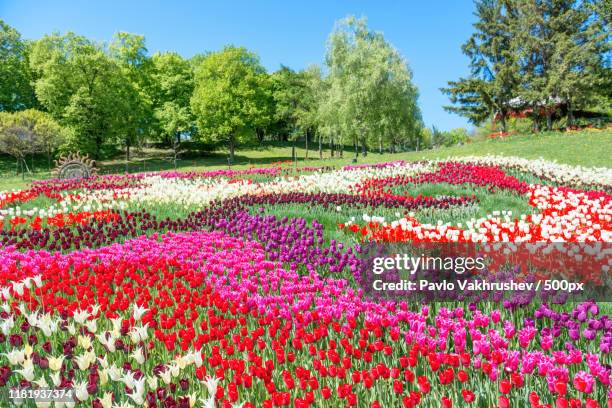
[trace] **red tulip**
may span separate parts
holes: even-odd
[[[562,381],[558,381],[554,383],[554,388],[555,392],[562,396],[566,395],[567,389],[567,383]]]
[[[462,395],[465,401],[465,402],[470,403],[474,401],[475,399],[475,395],[472,391],[464,389],[461,392]]]
[[[499,387],[499,391],[503,394],[507,394],[511,391],[512,387],[512,385],[510,381],[506,379],[504,379],[500,382]]]
[[[402,381],[396,380],[393,383],[393,389],[396,394],[402,394],[404,389]]]

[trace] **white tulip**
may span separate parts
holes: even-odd
[[[10,332],[14,326],[15,321],[12,315],[10,315],[7,319],[3,319],[2,323],[0,323],[0,330],[4,336],[8,336]]]
[[[213,398],[216,394],[218,385],[220,378],[215,377],[207,376],[203,382],[202,382],[208,391],[209,395]]]
[[[130,355],[137,363],[141,365],[145,362],[145,358],[144,356],[142,347],[139,347],[133,351]]]
[[[82,382],[78,382],[74,383],[74,389],[76,398],[81,402],[85,401],[89,398],[89,394],[87,390],[88,381],[84,381]]]
[[[122,377],[122,369],[116,367],[114,363],[108,368],[108,374],[112,381],[119,381]]]
[[[137,306],[139,305],[134,305],[133,310],[133,316],[135,321],[139,321],[146,312],[146,311],[150,310],[148,308]]]
[[[22,362],[22,369],[14,370],[16,372],[20,374],[28,381],[33,381],[35,377],[34,374],[34,368],[32,360],[28,359],[27,359]]]
[[[85,310],[79,310],[74,312],[73,317],[74,321],[82,326],[86,320],[87,320],[89,316],[89,312]]]
[[[25,352],[22,350],[13,349],[11,352],[7,353],[2,353],[2,355],[6,356],[9,362],[9,364],[14,365],[20,364],[24,362],[25,358]]]

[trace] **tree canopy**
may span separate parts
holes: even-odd
[[[185,145],[199,150],[226,147],[233,162],[237,147],[273,140],[295,144],[318,142],[321,156],[323,144],[329,144],[331,156],[342,155],[346,145],[353,145],[355,159],[373,149],[380,152],[424,148],[467,141],[467,131],[425,130],[418,103],[419,94],[407,61],[382,33],[369,28],[366,19],[350,16],[337,22],[328,38],[323,64],[297,69],[282,65],[277,71],[267,72],[256,53],[243,47],[227,46],[217,52],[203,50],[187,59],[175,52],[149,53],[144,36],[120,31],[107,42],[98,42],[74,33],[53,33],[36,40],[23,40],[18,32],[0,19],[0,112],[15,112],[38,108],[64,130],[60,149],[88,154],[97,160],[123,151],[128,164],[131,148],[153,144],[174,150],[174,163]],[[474,124],[501,122],[502,131],[526,117],[520,126],[557,127],[574,125],[574,117],[590,110],[610,113],[612,82],[610,59],[610,11],[603,0],[475,0],[474,31],[461,48],[469,59],[470,75],[451,81],[442,89],[450,98],[449,111],[466,117]],[[49,157],[59,150],[56,142],[46,152]]]
[[[36,106],[37,101],[32,87],[30,83],[32,79],[28,63],[29,53],[29,44],[23,41],[19,33],[0,19],[0,111],[15,111],[25,109]]]
[[[472,123],[479,124],[495,116],[501,121],[502,131],[506,131],[506,120],[510,112],[520,110],[530,113],[537,127],[542,116],[546,119],[546,127],[551,130],[553,113],[562,105],[567,113],[567,124],[572,125],[574,109],[591,106],[603,92],[609,101],[610,87],[610,69],[608,53],[610,49],[609,35],[610,25],[609,15],[600,1],[554,0],[541,1],[523,0],[475,0],[476,16],[475,31],[463,46],[463,51],[470,59],[471,76],[447,83],[443,91],[448,94],[453,105],[447,106],[447,110],[467,117]]]
[[[48,114],[34,109],[13,112],[0,112],[0,152],[8,154],[17,159],[19,165],[28,167],[25,161],[26,154],[42,153],[46,154],[50,161],[52,154],[63,142],[67,135],[67,130],[61,126]]]
[[[133,90],[129,80],[122,72],[121,67],[108,56],[102,46],[74,33],[69,33],[64,35],[54,34],[46,36],[36,42],[33,46],[30,62],[31,67],[36,73],[38,78],[34,84],[37,97],[45,109],[59,122],[70,127],[74,130],[73,136],[69,142],[74,149],[91,154],[96,158],[103,156],[107,150],[112,149],[134,125],[125,120],[126,115],[132,115],[131,110],[134,106],[127,94]]]
[[[195,80],[195,87],[191,101],[191,107],[198,125],[198,136],[206,140],[226,143],[229,152],[230,162],[234,160],[236,146],[253,139],[256,127],[264,125],[271,120],[267,100],[269,96],[264,85],[267,80],[267,75],[257,56],[245,48],[229,46],[218,52],[209,54],[201,63],[196,71]]]
[[[338,131],[354,145],[356,158],[359,144],[365,154],[368,145],[378,144],[382,147],[383,141],[393,147],[407,140],[416,140],[420,131],[420,113],[417,104],[417,89],[411,82],[412,76],[407,64],[395,48],[386,42],[382,34],[369,30],[365,19],[349,17],[338,23],[328,40],[328,48],[326,56],[326,64],[329,70],[327,99],[327,109],[336,106],[336,113],[325,117],[337,123],[330,124],[329,128]]]

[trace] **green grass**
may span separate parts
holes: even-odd
[[[358,163],[373,163],[396,160],[415,161],[425,159],[444,159],[451,156],[472,156],[495,155],[516,156],[531,159],[542,158],[572,165],[610,167],[609,148],[612,144],[612,130],[602,132],[560,133],[547,133],[512,136],[502,139],[475,140],[465,145],[414,152],[379,154],[371,151],[366,157],[359,156]],[[237,152],[233,169],[243,169],[252,166],[266,166],[276,162],[291,160],[291,145],[286,143],[271,142],[262,147],[245,149]],[[40,159],[28,164],[35,170],[24,178],[17,174],[14,160],[6,156],[0,156],[0,191],[25,188],[31,181],[50,178],[46,160]],[[148,149],[133,157],[127,165],[128,172],[174,170],[174,164],[169,160],[170,152],[166,150]],[[345,150],[343,158],[329,158],[329,149],[325,148],[323,161],[319,159],[316,143],[310,143],[309,160],[305,160],[306,152],[303,145],[295,146],[298,159],[297,166],[340,166],[351,164],[353,156],[351,149]],[[212,152],[201,157],[180,159],[177,164],[177,169],[181,171],[201,171],[228,168],[226,152]],[[100,174],[124,173],[126,169],[126,162],[121,156],[115,159],[99,162]]]
[[[444,222],[450,222],[454,224],[467,221],[471,218],[476,218],[485,217],[495,211],[511,211],[513,217],[517,217],[521,214],[528,214],[533,212],[533,208],[529,204],[525,197],[512,192],[504,191],[503,190],[492,193],[485,188],[466,185],[453,185],[445,183],[440,183],[436,184],[427,184],[403,186],[397,190],[397,194],[406,189],[411,196],[451,196],[455,197],[476,195],[478,203],[465,209],[451,209],[447,211],[433,210],[426,209],[418,211],[420,220],[425,223],[434,223],[441,219]],[[459,214],[453,215],[457,210],[462,210]],[[444,213],[449,213],[446,217]]]
[[[417,218],[423,223],[436,223],[440,220],[455,225],[459,223],[465,223],[473,218],[478,219],[494,212],[504,210],[512,212],[512,218],[517,218],[522,214],[529,214],[534,212],[534,208],[529,205],[526,198],[512,192],[502,191],[491,193],[484,188],[442,183],[438,184],[410,185],[401,186],[396,193],[401,195],[403,190],[407,190],[410,196],[416,196],[420,194],[424,196],[470,196],[475,195],[479,200],[477,204],[466,206],[458,206],[447,209],[426,208],[414,211]],[[399,218],[406,212],[400,208],[379,208],[341,206],[339,212],[335,206],[326,209],[320,206],[309,204],[297,203],[293,204],[259,205],[251,207],[251,213],[259,214],[262,207],[265,214],[274,215],[278,218],[286,217],[291,218],[303,218],[309,223],[316,221],[324,226],[324,237],[327,245],[331,239],[351,245],[356,242],[356,234],[346,234],[338,228],[338,224],[354,219],[357,224],[363,225],[363,215],[386,217],[386,221],[390,222]]]

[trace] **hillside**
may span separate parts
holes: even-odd
[[[494,155],[515,156],[532,159],[542,158],[572,165],[579,165],[589,167],[610,167],[610,151],[612,147],[612,130],[600,132],[588,131],[572,133],[551,133],[519,135],[498,139],[477,140],[464,145],[414,152],[380,154],[372,152],[365,157],[360,157],[358,163],[372,163],[396,160],[415,161],[425,159],[442,159],[453,156],[475,156]],[[291,145],[274,143],[264,148],[238,151],[233,169],[243,168],[251,166],[265,166],[291,160]],[[14,162],[10,157],[0,155],[0,190],[22,189],[31,181],[49,178],[46,162],[34,162],[35,173],[23,180],[21,176],[16,176]],[[173,163],[168,159],[170,152],[162,150],[148,150],[133,158],[128,165],[129,172],[168,170],[173,169]],[[352,163],[353,153],[347,149],[342,158],[329,159],[329,150],[324,150],[324,160],[318,159],[317,143],[312,143],[309,150],[309,160],[304,159],[306,151],[302,146],[297,146],[298,166],[341,166]],[[181,159],[178,163],[178,171],[197,171],[227,168],[227,154],[220,151],[203,157]],[[120,157],[100,162],[100,174],[124,173],[126,168],[125,161]]]

